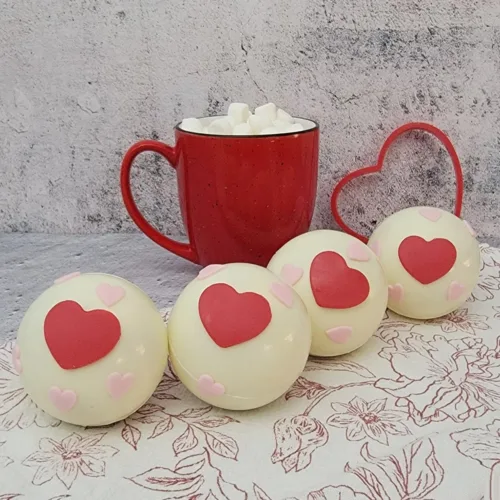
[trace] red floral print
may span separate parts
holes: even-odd
[[[13,342],[8,342],[0,345],[0,431],[8,431],[16,428],[25,429],[33,425],[40,427],[54,427],[60,425],[60,421],[51,417],[41,410],[33,403],[24,390],[21,384],[20,378],[12,366],[12,354]]]
[[[490,327],[487,323],[488,318],[484,315],[470,314],[468,308],[464,308],[453,312],[442,318],[440,318],[430,321],[430,323],[440,326],[443,332],[448,333],[461,332],[473,335],[479,334],[490,329]]]
[[[303,470],[311,463],[312,455],[316,449],[325,445],[328,440],[328,433],[324,425],[318,419],[303,415],[299,415],[294,417],[289,417],[278,420],[274,425],[275,443],[275,449],[271,458],[272,464],[280,463],[285,472],[295,471],[296,472]]]
[[[42,485],[56,477],[63,483],[69,491],[79,474],[90,477],[100,477],[105,476],[106,464],[106,459],[110,458],[117,454],[119,450],[111,446],[99,444],[106,433],[84,436],[74,433],[60,441],[44,437],[39,443],[39,451],[35,451],[23,461],[23,465],[37,469],[33,478],[33,485]]]
[[[31,498],[46,500],[118,498],[122,500],[467,500],[500,500],[500,292],[500,251],[482,244],[481,251],[483,262],[480,281],[466,306],[442,318],[430,321],[408,320],[388,311],[374,336],[365,346],[345,356],[328,359],[311,358],[302,374],[282,398],[264,408],[246,412],[230,412],[206,405],[187,391],[169,365],[155,394],[142,408],[122,422],[101,429],[77,428],[50,418],[29,400],[12,365],[12,341],[0,345],[0,500]],[[169,308],[161,310],[167,323]]]
[[[405,408],[412,420],[419,426],[448,419],[461,423],[472,417],[479,417],[490,411],[500,407],[500,343],[494,349],[490,349],[478,338],[467,338],[451,340],[439,335],[427,340],[421,335],[413,332],[406,340],[395,339],[392,346],[383,348],[380,353],[381,357],[389,361],[393,371],[398,375],[396,379],[382,378],[375,383],[376,387],[397,398],[396,406]]]
[[[402,422],[408,418],[405,412],[398,410],[386,410],[387,399],[379,399],[368,402],[357,396],[347,404],[339,403],[332,403],[332,408],[335,413],[328,417],[327,422],[329,425],[346,429],[346,438],[351,441],[358,441],[367,438],[371,439],[385,445],[389,444],[388,439],[388,435],[409,435],[411,430]]]
[[[444,470],[437,458],[433,442],[429,439],[424,439],[412,443],[395,455],[376,457],[370,454],[367,443],[361,450],[361,456],[365,461],[365,465],[353,467],[346,465],[346,472],[353,472],[364,485],[369,498],[375,500],[428,500],[429,496],[443,481]]]
[[[246,492],[240,489],[236,485],[225,480],[220,470],[211,463],[210,455],[204,451],[198,454],[188,456],[178,461],[174,468],[155,467],[128,479],[140,487],[170,494],[164,499],[209,500],[245,500],[249,497]]]

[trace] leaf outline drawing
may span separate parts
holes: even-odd
[[[248,496],[246,492],[224,478],[221,470],[213,465],[208,451],[205,447],[201,453],[190,455],[179,460],[173,469],[162,467],[154,467],[127,479],[139,487],[170,494],[169,498],[175,499],[232,500],[247,500]]]
[[[435,491],[443,481],[444,475],[444,470],[437,458],[434,445],[430,437],[412,442],[394,454],[378,457],[373,456],[369,451],[368,443],[364,444],[361,450],[361,454],[365,464],[352,466],[347,462],[345,471],[355,474],[364,485],[368,496],[374,500],[427,500],[429,494]]]

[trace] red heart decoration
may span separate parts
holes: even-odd
[[[68,370],[77,369],[93,363],[103,358],[115,347],[121,336],[121,327],[118,318],[109,311],[99,309],[86,311],[75,301],[64,301],[55,305],[48,313],[44,322],[44,334],[47,345],[52,355],[61,368]]]
[[[455,215],[460,218],[463,196],[463,176],[460,161],[453,145],[450,140],[444,132],[430,124],[426,123],[417,122],[403,125],[392,132],[383,144],[378,156],[377,164],[351,172],[341,179],[332,192],[331,203],[331,209],[335,221],[342,230],[366,243],[368,238],[359,234],[350,228],[343,220],[338,209],[338,198],[343,188],[350,182],[356,178],[371,174],[381,172],[385,158],[389,148],[401,135],[410,131],[417,130],[428,132],[439,140],[444,146],[450,155],[454,169],[456,181],[456,186]]]
[[[317,255],[312,261],[310,271],[310,281],[311,287],[316,303],[321,307],[333,309],[344,309],[354,307],[365,301],[369,294],[370,288],[368,281],[364,274],[357,270],[348,267],[343,257],[336,252],[326,251]]]
[[[402,241],[399,246],[398,253],[401,264],[410,275],[422,284],[429,284],[436,281],[447,274],[453,266],[456,260],[457,254],[456,248],[451,241],[442,238],[438,238],[428,241],[418,236],[409,236]]]
[[[198,307],[200,318],[209,335],[218,346],[224,348],[231,347],[248,341],[258,336],[270,323],[272,315],[269,303],[263,296],[252,292],[239,293],[229,285],[222,283],[217,283],[206,288],[199,298]]]

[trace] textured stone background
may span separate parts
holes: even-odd
[[[0,231],[94,233],[135,230],[122,205],[118,187],[120,157],[129,145],[140,138],[172,139],[172,126],[184,116],[218,114],[233,100],[258,105],[271,100],[296,115],[317,119],[322,127],[320,186],[314,227],[334,227],[328,206],[332,186],[346,171],[372,163],[384,138],[395,127],[409,120],[429,120],[449,133],[462,159],[466,182],[465,214],[483,238],[491,240],[498,234],[500,164],[500,4],[499,0],[218,0],[209,3],[194,0],[0,0]],[[353,225],[366,231],[383,217],[403,206],[426,203],[451,208],[454,190],[449,162],[434,140],[419,135],[394,145],[383,176],[361,180],[342,197],[346,215]],[[159,159],[145,155],[137,164],[134,186],[142,208],[158,227],[175,235],[181,232],[173,171]]]

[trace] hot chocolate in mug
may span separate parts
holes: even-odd
[[[314,121],[298,118],[294,120],[305,128],[301,131],[274,135],[228,136],[189,132],[181,129],[179,124],[175,129],[176,143],[173,147],[158,141],[146,140],[134,144],[125,154],[121,169],[121,188],[124,202],[129,214],[139,228],[151,239],[174,254],[201,265],[247,262],[265,266],[276,251],[288,241],[309,230],[315,204],[318,172],[319,126]],[[130,184],[131,167],[135,158],[146,151],[161,154],[176,171],[181,214],[189,241],[184,244],[160,233],[142,215],[134,200]],[[201,118],[204,125],[219,117]]]

